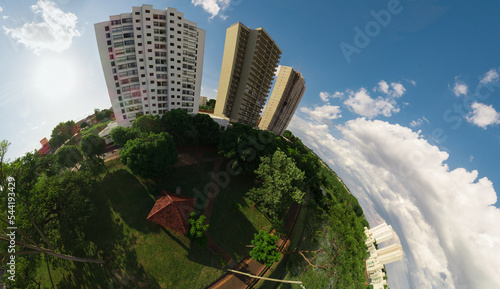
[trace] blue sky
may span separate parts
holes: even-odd
[[[99,108],[110,107],[96,45],[93,24],[107,20],[109,16],[130,11],[132,6],[151,3],[156,8],[175,7],[207,32],[202,88],[202,95],[216,98],[226,27],[239,21],[252,28],[263,27],[284,51],[279,64],[300,68],[306,81],[307,90],[289,128],[320,155],[342,178],[360,201],[372,226],[385,221],[394,227],[405,252],[404,260],[389,266],[389,285],[394,288],[500,288],[500,212],[496,190],[500,183],[497,165],[500,161],[499,147],[500,99],[500,1],[482,1],[380,0],[375,1],[217,0],[127,1],[21,0],[0,2],[0,64],[0,138],[12,142],[8,157],[13,158],[40,147],[39,140],[50,135],[51,129],[61,121],[78,120]]]

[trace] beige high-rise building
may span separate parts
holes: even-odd
[[[282,66],[281,65],[274,88],[261,120],[258,126],[262,129],[270,131],[278,135],[283,135],[301,100],[305,91],[305,82],[302,74],[296,71],[292,67]]]
[[[214,113],[216,116],[229,118],[231,122],[238,122],[256,127],[258,120],[263,107],[266,101],[279,60],[282,52],[278,46],[263,28],[251,29],[240,23],[236,23],[229,27],[226,32],[226,36],[222,66],[217,97]]]

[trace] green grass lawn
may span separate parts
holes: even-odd
[[[253,203],[244,196],[254,185],[254,180],[253,176],[233,176],[229,178],[229,183],[226,188],[220,188],[220,192],[216,197],[213,212],[210,223],[209,234],[217,244],[237,262],[240,261],[249,254],[250,249],[245,246],[250,245],[255,233],[262,229],[269,230],[271,225],[269,221],[257,209],[253,207]],[[220,168],[225,168],[224,163]]]
[[[155,203],[156,196],[164,189],[174,193],[176,187],[180,185],[183,195],[194,197],[197,190],[202,191],[210,181],[210,174],[214,165],[213,161],[190,166],[175,168],[162,179],[154,181],[143,180],[134,176],[116,159],[106,163],[110,172],[97,183],[90,199],[95,206],[84,232],[89,244],[80,255],[106,260],[107,264],[103,265],[62,261],[60,268],[51,268],[52,279],[58,288],[203,288],[223,274],[223,265],[209,249],[196,247],[183,235],[165,229],[145,219]],[[244,194],[253,186],[253,178],[246,176],[231,177],[229,185],[217,196],[210,225],[209,234],[221,247],[237,261],[248,254],[249,250],[245,246],[250,243],[254,233],[261,228],[269,228],[270,224],[265,217],[244,198]],[[42,261],[38,271],[44,287],[51,288],[46,263]],[[242,206],[232,205],[238,203]]]

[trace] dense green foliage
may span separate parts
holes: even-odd
[[[207,105],[200,105],[200,107],[198,107],[202,110],[211,111],[213,111],[215,107],[216,101],[215,99],[209,99],[206,104]]]
[[[172,138],[168,133],[164,132],[156,134],[152,132],[148,134],[143,134],[138,138],[128,141],[120,152],[120,161],[131,169],[133,173],[144,178],[156,178],[167,172],[170,166],[176,163],[178,154],[175,144]]]
[[[218,142],[221,129],[220,125],[213,120],[209,115],[205,114],[197,114],[192,118],[192,122],[196,133],[195,138],[196,138],[195,142],[202,145],[212,144],[216,144]]]
[[[83,160],[83,157],[79,147],[78,147],[74,145],[66,145],[58,150],[56,155],[58,164],[64,167],[72,168]]]
[[[124,127],[119,126],[110,131],[110,136],[114,143],[115,144],[121,147],[125,146],[128,140],[134,139],[140,136],[140,131],[136,129],[125,127]]]
[[[97,135],[93,134],[91,134],[83,136],[80,142],[80,148],[82,152],[83,155],[87,157],[95,157],[102,153],[103,153],[104,150],[106,146],[105,144],[105,140]]]
[[[280,219],[284,218],[286,211],[293,202],[302,203],[304,195],[302,188],[302,184],[304,177],[304,173],[297,168],[294,161],[279,149],[270,157],[261,157],[261,162],[258,168],[255,172],[257,180],[262,186],[251,189],[248,193],[249,198],[258,204],[259,209],[264,213],[273,219]]]
[[[72,127],[76,125],[74,121],[68,121],[64,123],[63,122],[59,123],[52,131],[51,136],[49,143],[51,147],[56,148],[60,147],[61,145],[72,137]]]
[[[251,174],[257,169],[260,163],[260,157],[273,155],[277,148],[281,148],[284,152],[286,149],[286,142],[283,138],[279,137],[268,131],[254,129],[247,125],[236,123],[230,128],[229,128],[221,134],[218,146],[219,152],[222,155],[233,160],[234,170]]]
[[[101,122],[105,120],[109,120],[113,112],[112,113],[112,109],[105,109],[101,110],[97,108],[95,109],[94,110],[94,114],[97,120],[101,121]]]
[[[133,130],[135,130],[139,132],[148,133],[152,132],[154,133],[158,133],[166,131],[165,129],[165,125],[161,118],[157,115],[144,115],[139,117],[133,122],[131,127],[133,132]]]
[[[279,239],[278,235],[272,235],[265,231],[261,230],[258,234],[255,234],[251,244],[255,246],[250,252],[250,256],[257,261],[262,263],[268,267],[272,265],[275,262],[279,261],[281,257],[281,253],[277,249],[277,242]]]
[[[55,156],[39,156],[35,153],[27,153],[26,155],[8,164],[1,164],[6,170],[2,178],[8,175],[14,178],[16,184],[15,188],[16,200],[15,215],[16,226],[24,233],[17,235],[16,241],[23,243],[28,243],[37,247],[51,249],[56,252],[71,255],[88,256],[84,249],[86,242],[82,230],[92,212],[92,205],[87,198],[93,189],[93,181],[85,171],[77,172],[69,170],[59,171]],[[40,254],[29,254],[27,255],[18,255],[16,272],[19,277],[14,284],[10,283],[12,288],[38,288],[31,282],[36,273],[35,269],[40,261]],[[52,267],[57,268],[62,264],[54,257],[50,262]],[[7,219],[7,211],[1,210],[0,218]],[[0,197],[2,204],[6,199],[6,194],[2,193]],[[2,242],[2,250],[6,249],[6,244]]]
[[[206,234],[205,233],[208,229],[209,228],[209,224],[205,224],[207,218],[203,215],[198,215],[194,212],[192,212],[188,221],[189,221],[190,227],[187,236],[190,239],[196,244],[201,247],[205,247],[207,245],[208,239]]]

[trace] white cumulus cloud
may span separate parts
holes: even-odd
[[[480,83],[485,84],[492,82],[498,82],[499,80],[499,76],[498,72],[494,69],[491,69],[486,73],[480,81]]]
[[[37,54],[44,50],[51,50],[57,52],[61,52],[69,48],[72,42],[73,37],[80,36],[80,32],[76,27],[78,18],[75,14],[68,12],[64,12],[56,7],[55,3],[47,0],[39,0],[36,4],[31,6],[33,13],[41,15],[43,22],[38,22],[26,23],[22,26],[17,28],[9,28],[3,27],[4,31],[15,40],[31,49]]]
[[[400,239],[404,252],[404,260],[387,266],[389,286],[393,288],[449,288],[453,289],[478,288],[500,288],[500,209],[493,207],[498,198],[491,181],[485,177],[478,179],[478,171],[468,171],[463,168],[450,169],[446,162],[449,155],[427,141],[418,133],[406,127],[378,120],[356,119],[337,126],[342,135],[338,138],[333,137],[327,125],[319,125],[306,121],[295,115],[288,128],[309,146],[336,171],[360,202],[372,226],[377,224],[380,217],[393,227]],[[381,216],[374,216],[375,212]]]
[[[191,0],[191,3],[195,6],[201,6],[203,10],[210,14],[211,15],[210,19],[211,19],[218,15],[223,11],[230,5],[231,1],[232,0]],[[226,16],[222,14],[219,15],[225,20]]]
[[[323,101],[327,102],[329,98],[342,98],[344,94],[341,92],[335,92],[332,94],[329,93],[325,91],[326,92],[320,92],[320,97]]]
[[[468,91],[468,86],[464,83],[461,81],[456,81],[454,85],[453,91],[456,96],[465,95],[467,95]]]
[[[410,126],[412,127],[416,127],[421,126],[424,122],[424,121],[429,124],[430,123],[428,119],[424,116],[423,117],[416,120],[411,121]]]
[[[349,97],[343,103],[353,112],[359,115],[369,118],[373,118],[379,115],[383,115],[387,117],[391,116],[392,114],[400,111],[400,109],[396,106],[396,102],[392,99],[379,97],[374,99],[370,96],[368,92],[365,88],[362,88],[356,92],[348,91]]]
[[[0,13],[3,12],[3,9],[0,5]]]
[[[491,125],[500,124],[500,115],[495,109],[492,105],[488,105],[476,102],[471,105],[472,110],[466,117],[467,121],[482,128],[486,129],[487,126]]]
[[[384,93],[385,95],[390,96],[397,98],[402,96],[406,91],[406,89],[401,83],[393,82],[389,85],[386,81],[382,80],[378,83],[378,87],[374,87],[374,91],[378,91]]]
[[[331,120],[340,118],[342,117],[340,107],[338,106],[334,106],[327,104],[323,106],[316,106],[312,109],[311,109],[307,107],[301,107],[300,111],[307,114],[309,117],[319,122],[322,122],[331,123]]]

